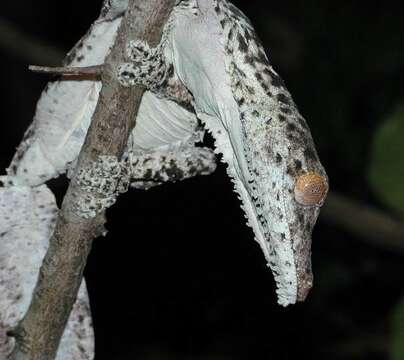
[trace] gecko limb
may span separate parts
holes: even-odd
[[[77,183],[86,194],[78,196],[78,198],[73,211],[79,216],[88,219],[96,216],[107,208],[114,204],[119,194],[127,191],[129,185],[128,176],[126,170],[115,156],[100,156],[97,160],[88,167],[79,171],[77,178]]]
[[[160,44],[155,48],[151,48],[146,42],[139,40],[131,40],[127,46],[127,55],[131,62],[122,64],[118,68],[118,80],[125,86],[141,85],[152,91],[157,91],[161,87],[167,72],[167,67],[164,59],[164,55]]]
[[[151,48],[146,42],[139,40],[131,40],[127,46],[127,55],[130,62],[122,64],[118,66],[117,73],[118,80],[125,86],[131,86],[138,85],[143,86],[148,90],[152,92],[159,97],[169,99],[177,102],[185,106],[190,105],[193,99],[189,91],[175,75],[173,64],[167,59],[164,53],[165,42],[163,40],[156,48]]]
[[[208,175],[215,171],[216,168],[215,155],[211,149],[204,147],[198,147],[190,146],[181,149],[169,152],[138,153],[132,152],[128,154],[126,161],[131,177],[131,187],[138,189],[146,190],[152,187],[160,185],[166,182],[175,182],[187,179],[197,175]]]

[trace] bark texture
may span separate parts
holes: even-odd
[[[24,318],[13,332],[16,339],[16,345],[12,356],[12,360],[51,360],[55,359],[59,343],[80,286],[87,257],[90,251],[93,239],[102,234],[105,217],[103,213],[92,219],[84,219],[76,216],[73,210],[75,202],[85,194],[77,183],[76,176],[79,169],[86,168],[100,156],[107,155],[121,157],[134,123],[144,90],[139,87],[126,88],[121,86],[115,77],[114,69],[125,60],[125,44],[131,39],[144,39],[152,46],[156,46],[160,40],[162,31],[176,0],[130,0],[128,9],[120,27],[115,45],[106,60],[104,70],[101,76],[103,86],[86,140],[80,154],[75,174],[64,199],[55,230],[42,266],[30,306]]]

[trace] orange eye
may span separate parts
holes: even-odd
[[[310,206],[316,205],[317,206],[322,206],[324,202],[328,192],[328,183],[326,178],[318,174],[312,172],[301,176],[297,180],[295,186],[295,200],[299,203],[303,205]]]

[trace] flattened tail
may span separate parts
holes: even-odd
[[[6,358],[12,352],[14,345],[14,339],[7,336],[7,331],[15,327],[25,314],[29,306],[42,261],[48,247],[49,239],[52,234],[58,211],[54,195],[45,184],[38,187],[16,186],[0,187],[0,358]],[[94,349],[93,332],[88,297],[85,283],[83,282],[61,341],[58,352],[57,360],[81,360],[94,358]],[[6,178],[2,177],[2,182],[6,182]]]

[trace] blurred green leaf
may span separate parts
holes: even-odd
[[[395,309],[393,315],[393,326],[392,339],[391,360],[404,360],[404,296]]]
[[[370,163],[369,181],[373,189],[387,205],[398,211],[404,215],[404,104],[399,106],[395,112],[386,120],[376,133],[372,150],[372,155]]]

